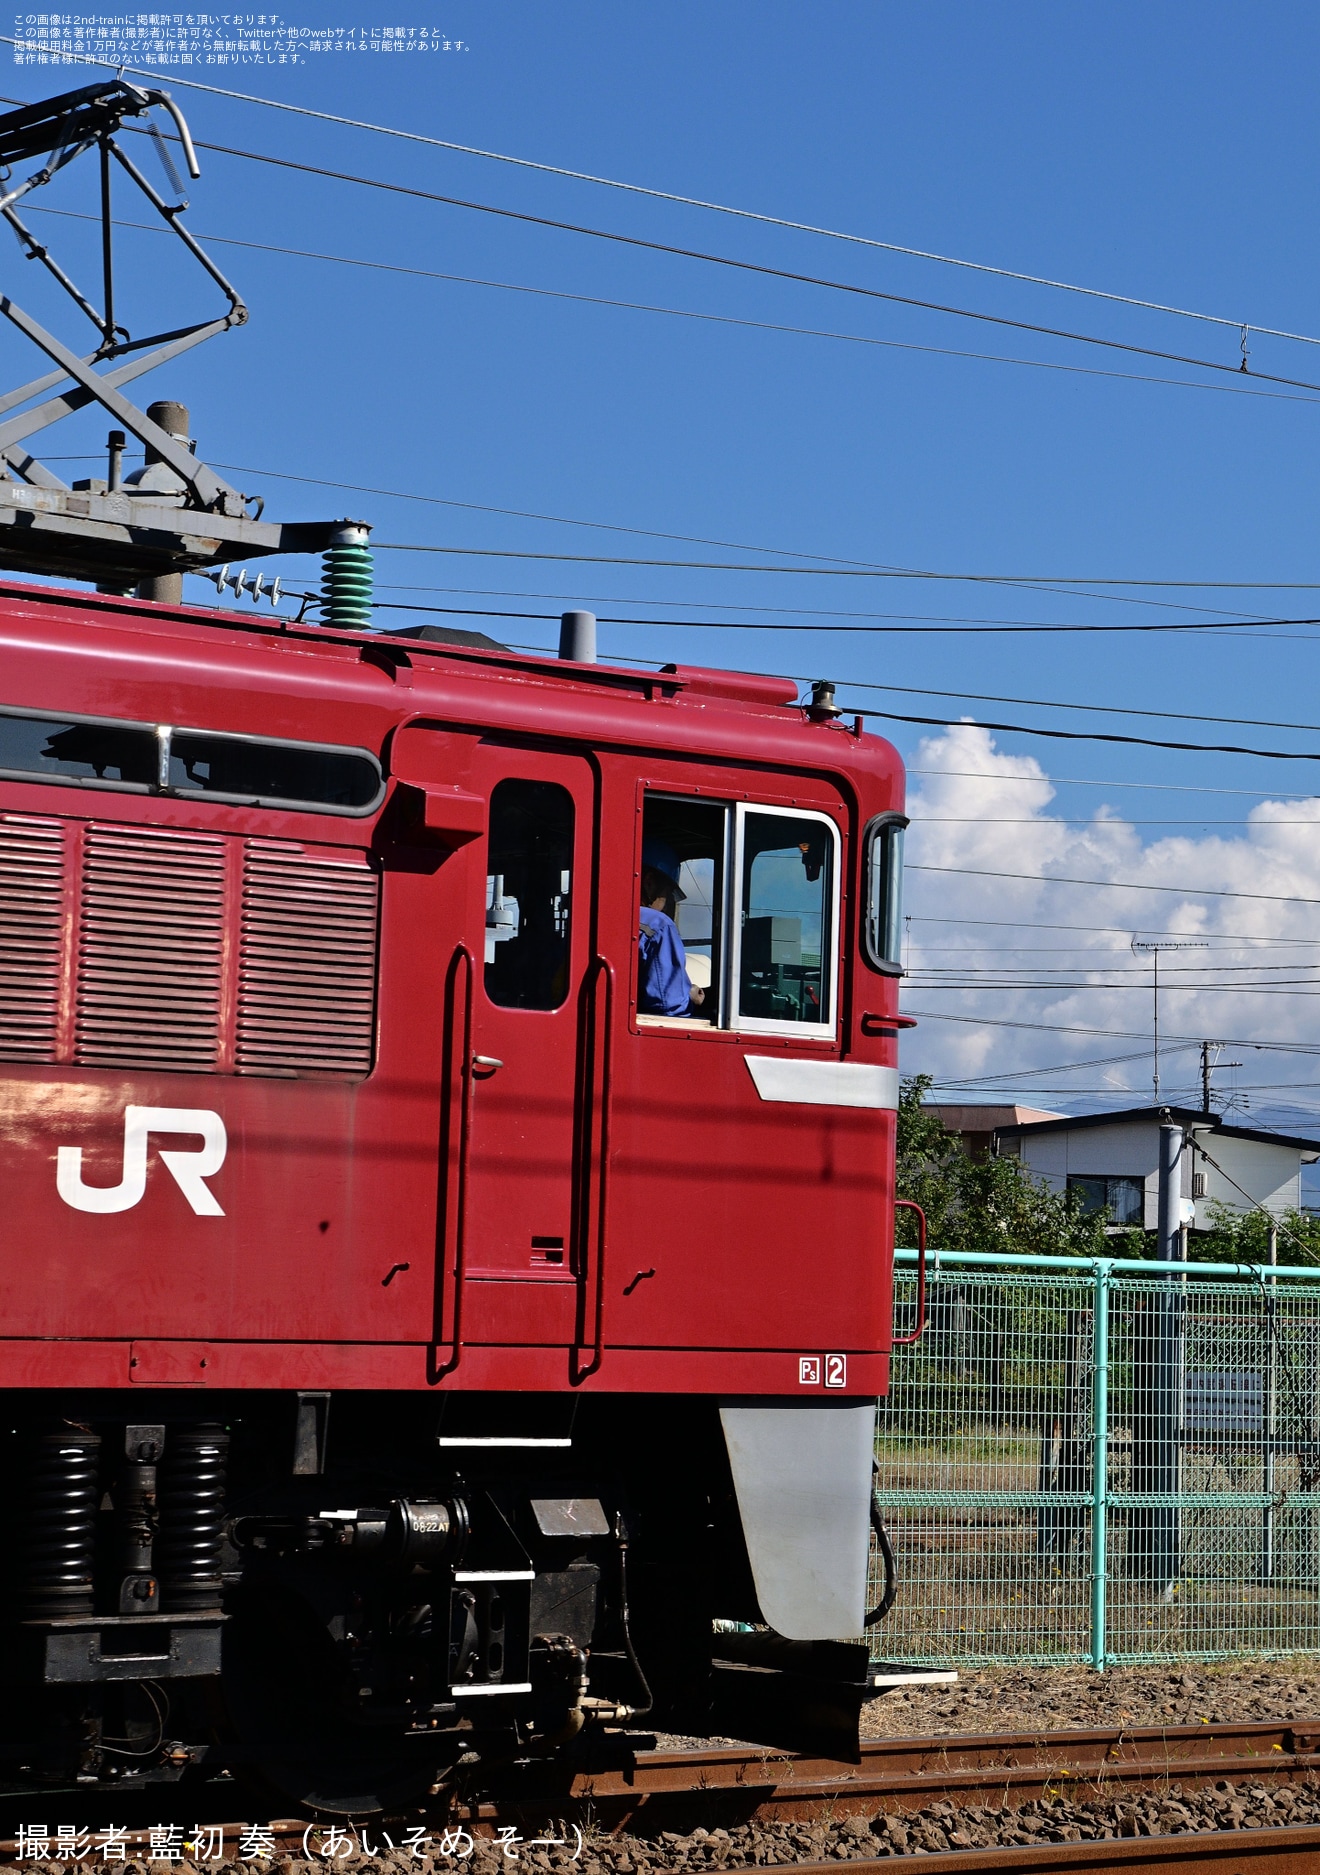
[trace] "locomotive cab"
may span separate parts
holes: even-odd
[[[179,1778],[236,1770],[314,1811],[362,1811],[425,1797],[463,1753],[590,1755],[656,1724],[854,1754],[865,1665],[871,1445],[890,1339],[902,767],[888,745],[799,702],[789,681],[675,668],[655,673],[11,584],[0,589],[0,912],[0,1131],[7,1199],[0,1376],[6,1428],[8,1761],[32,1776]],[[654,889],[683,977],[657,1008],[644,957],[645,893]]]

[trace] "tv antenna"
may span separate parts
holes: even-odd
[[[1133,954],[1144,952],[1152,954],[1153,970],[1154,1019],[1153,1024],[1154,1046],[1154,1096],[1156,1105],[1160,1105],[1161,1095],[1159,1024],[1158,1016],[1159,994],[1159,955],[1165,951],[1203,950],[1211,947],[1204,941],[1140,940],[1134,936],[1130,943]]]
[[[188,413],[180,404],[159,402],[141,411],[121,387],[248,319],[242,297],[180,221],[188,198],[153,111],[167,113],[190,178],[201,174],[186,121],[169,94],[115,78],[0,115],[0,216],[96,330],[96,347],[84,355],[64,343],[6,294],[0,294],[0,312],[55,368],[0,396],[0,567],[96,581],[98,589],[179,603],[183,573],[242,559],[355,544],[365,558],[366,527],[346,522],[279,523],[262,519],[264,501],[234,489],[199,458],[187,437]],[[128,178],[224,298],[224,309],[186,325],[135,338],[121,321],[116,299],[111,183],[116,172]],[[100,163],[101,283],[98,297],[85,294],[20,217],[17,204],[48,184],[79,156],[95,149]],[[68,485],[29,451],[29,441],[61,418],[97,404],[112,418],[106,477]],[[154,141],[173,199],[168,201],[145,176],[119,139],[127,121]],[[147,463],[126,477],[121,473],[127,431],[143,445]],[[45,158],[25,180],[13,182],[14,166]]]

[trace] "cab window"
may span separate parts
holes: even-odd
[[[741,1017],[778,1023],[821,1025],[829,1020],[834,856],[832,831],[822,819],[745,810],[741,831],[741,936],[738,977],[738,1012]]]
[[[643,892],[656,887],[655,898],[665,897],[659,911],[672,919],[681,942],[688,994],[688,1010],[680,1011],[672,982],[658,983],[647,969],[651,990],[663,990],[665,1007],[661,1012],[655,993],[648,995],[648,981],[639,982],[639,1008],[646,1014],[665,1013],[671,1019],[685,1019],[710,1025],[720,1022],[724,940],[725,873],[729,815],[726,806],[672,797],[649,797],[644,808],[642,858]],[[663,893],[663,882],[668,881],[677,889]]]
[[[823,814],[805,810],[770,808],[648,794],[643,809],[637,1007],[645,1021],[695,1024],[784,1033],[833,1030],[838,936],[839,835],[835,824]]]
[[[505,1007],[546,1010],[561,1007],[568,993],[570,922],[575,807],[570,793],[557,783],[506,778],[492,790],[486,884],[484,983],[489,1001]]]
[[[862,918],[863,952],[872,967],[888,974],[901,974],[903,853],[904,833],[909,822],[900,815],[886,815],[873,820],[867,828],[864,846],[864,888]]]

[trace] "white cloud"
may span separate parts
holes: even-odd
[[[1320,905],[1278,901],[1320,898],[1320,798],[1261,802],[1247,813],[1241,831],[1146,839],[1117,806],[1101,805],[1083,825],[1064,820],[1049,776],[1034,757],[1002,753],[989,731],[968,721],[923,742],[915,758],[908,855],[907,909],[911,917],[905,1006],[947,1014],[1107,1031],[1092,1036],[928,1020],[904,1044],[904,1065],[952,1080],[1093,1059],[1148,1048],[1152,1016],[1150,960],[1131,953],[1132,935],[1206,942],[1211,948],[1161,956],[1161,1029],[1166,1036],[1320,1044],[1320,968]],[[1257,1086],[1252,1114],[1276,1107],[1320,1106],[1320,1092],[1268,1093],[1266,1084],[1320,1080],[1320,1066],[1301,1055],[1247,1052],[1239,1081]],[[1148,1059],[1058,1077],[1060,1085],[1094,1090],[1074,1105],[1099,1105],[1105,1087],[1118,1099],[1147,1100],[1152,1094]],[[1196,1086],[1196,1054],[1167,1052],[1163,1064],[1164,1097],[1187,1098]],[[1120,889],[1119,882],[1249,895],[1221,897]],[[1221,804],[1205,808],[1210,820],[1235,813]],[[1197,810],[1187,805],[1168,810],[1179,817]],[[1033,1099],[1051,1085],[1038,1080]]]

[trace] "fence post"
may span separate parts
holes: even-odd
[[[1104,1671],[1107,1659],[1107,1520],[1108,1498],[1109,1318],[1111,1261],[1099,1258],[1093,1265],[1093,1440],[1091,1546],[1091,1664],[1096,1671]]]

